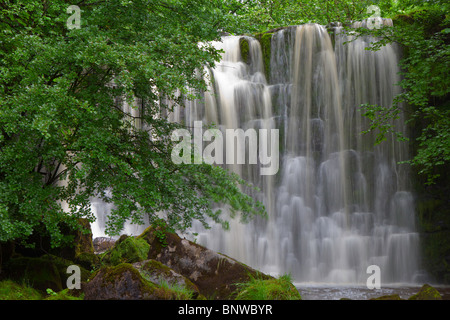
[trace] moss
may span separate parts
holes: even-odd
[[[150,250],[148,258],[153,258],[160,254],[163,249],[167,247],[168,243],[172,241],[178,242],[180,240],[179,236],[175,233],[168,231],[167,227],[163,225],[159,225],[155,226],[150,226],[143,231],[141,235],[137,236],[137,239],[142,239],[146,241],[150,246]]]
[[[121,263],[117,265],[112,267],[106,267],[102,269],[103,273],[104,273],[103,278],[104,285],[109,283],[113,284],[116,282],[117,278],[121,276],[122,274],[126,272],[130,272],[132,276],[133,279],[140,279],[142,278],[138,270],[134,268],[131,264],[127,263]]]
[[[410,297],[408,300],[442,300],[442,296],[441,295],[436,289],[431,286],[427,284],[424,284],[418,293]]]
[[[241,38],[240,39],[240,49],[242,61],[248,64],[249,62],[249,44],[247,39],[243,37]]]
[[[271,51],[271,41],[273,33],[262,33],[256,35],[255,38],[260,42],[263,58],[265,74],[268,83],[270,83],[270,73]]]
[[[238,290],[236,294],[236,300],[301,300],[301,295],[292,283],[290,277],[285,275],[277,279],[267,279],[255,278],[253,277],[247,282],[237,284]]]
[[[85,296],[89,299],[157,299],[167,300],[192,299],[193,293],[189,289],[171,284],[166,282],[158,285],[147,279],[132,265],[127,263],[122,263],[116,266],[110,266],[101,268],[96,275],[85,287]]]
[[[117,265],[121,263],[132,263],[144,260],[146,260],[150,249],[150,245],[143,238],[129,237],[123,237],[116,242],[115,246],[106,253],[103,257],[102,261],[108,264]]]
[[[76,232],[74,241],[75,243],[75,258],[81,254],[86,253],[94,253],[94,248],[92,238],[92,233],[90,224],[89,220],[80,218],[78,221],[81,227],[77,232]]]
[[[44,299],[46,300],[83,300],[84,298],[84,294],[80,293],[76,293],[74,290],[67,289],[51,294]]]
[[[76,257],[74,261],[75,262],[84,268],[88,270],[91,270],[97,266],[98,266],[99,262],[99,258],[96,254],[87,252],[83,252]]]
[[[41,300],[43,297],[41,293],[37,290],[27,285],[21,285],[11,280],[5,280],[0,282],[0,300]]]
[[[167,266],[156,260],[150,259],[143,264],[139,269],[143,277],[163,287],[172,287],[176,291],[180,291],[184,293],[189,294],[190,298],[197,298],[199,295],[199,291],[196,285],[187,278],[177,273],[173,270]]]

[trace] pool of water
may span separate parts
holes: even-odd
[[[406,299],[415,294],[420,290],[421,286],[401,285],[382,286],[380,289],[369,289],[364,286],[355,286],[337,285],[323,284],[295,283],[296,288],[299,290],[303,300],[339,300],[343,298],[346,298],[354,300],[367,300],[386,295],[398,294],[402,299]],[[450,286],[433,285],[441,294],[444,300],[450,300]]]

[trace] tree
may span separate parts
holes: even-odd
[[[160,116],[161,96],[171,98],[180,105],[188,95],[187,86],[198,93],[206,88],[200,71],[206,66],[212,67],[221,55],[207,41],[220,39],[219,30],[227,30],[237,19],[230,8],[238,1],[182,0],[149,1],[143,0],[80,1],[76,3],[65,1],[2,1],[0,17],[0,241],[25,239],[33,233],[49,234],[53,247],[70,240],[61,231],[62,224],[77,228],[77,219],[82,217],[94,220],[90,207],[90,197],[97,196],[114,204],[107,230],[111,235],[118,234],[127,219],[139,224],[147,214],[151,223],[164,223],[170,230],[186,230],[196,218],[206,225],[209,218],[226,226],[228,221],[214,205],[223,204],[240,213],[244,220],[255,214],[264,214],[264,207],[242,191],[247,186],[243,180],[219,167],[207,165],[174,165],[171,160],[171,132],[180,126]],[[80,28],[68,28],[67,21],[71,14],[66,12],[70,4],[80,7]],[[133,106],[131,113],[123,109],[120,99]],[[182,92],[181,98],[174,94],[178,89]]]
[[[415,167],[419,173],[426,177],[426,184],[433,184],[450,162],[450,105],[449,101],[450,85],[450,76],[448,72],[450,68],[450,50],[448,44],[450,40],[450,21],[448,15],[450,8],[448,2],[437,0],[428,2],[416,1],[399,1],[388,13],[395,19],[394,28],[384,28],[377,30],[359,29],[360,35],[370,34],[378,37],[378,41],[373,43],[371,50],[377,50],[387,43],[396,43],[402,48],[403,56],[400,62],[402,69],[402,79],[399,84],[404,91],[395,98],[394,104],[391,109],[384,106],[365,106],[365,113],[371,120],[369,131],[378,130],[378,142],[382,141],[386,133],[394,131],[393,127],[389,125],[389,121],[397,116],[400,110],[406,111],[409,115],[408,123],[414,122],[416,128],[420,128],[420,132],[416,134],[415,153],[409,163]],[[408,106],[408,110],[404,110],[404,106]]]

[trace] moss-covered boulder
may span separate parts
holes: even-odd
[[[156,260],[150,259],[140,262],[134,263],[133,265],[145,278],[158,285],[166,285],[170,287],[177,288],[184,288],[187,290],[192,292],[192,298],[198,298],[200,295],[199,288],[187,278],[180,274],[176,272],[172,269]]]
[[[126,263],[122,263],[116,266],[109,266],[99,269],[88,282],[82,284],[82,289],[85,300],[166,300],[185,299],[190,298],[173,289],[169,286],[159,286],[143,277],[139,271],[130,264]]]
[[[407,300],[442,300],[442,297],[438,290],[431,286],[427,284],[424,284],[418,293],[408,298],[410,299]]]
[[[113,248],[108,250],[102,257],[102,262],[106,264],[113,265],[117,265],[121,263],[132,263],[147,260],[148,253],[150,249],[150,245],[143,239],[130,236],[123,235],[115,244]]]
[[[186,239],[182,239],[176,234],[149,227],[137,238],[141,239],[145,239],[150,246],[148,254],[148,259],[154,259],[169,267],[178,273],[186,277],[197,286],[201,294],[210,299],[232,299],[231,295],[236,289],[236,283],[248,281],[252,277],[259,276],[264,279],[270,279],[272,277],[259,273],[255,270],[225,255],[213,251]]]
[[[277,279],[269,279],[253,278],[246,282],[237,284],[238,288],[235,294],[236,300],[301,300],[301,296],[297,288],[293,285],[289,276],[282,276]]]
[[[152,299],[155,285],[143,278],[138,271],[131,264],[123,263],[116,266],[110,267],[104,267],[98,270],[88,282],[82,284],[82,289],[85,300],[131,300]]]
[[[113,248],[116,241],[115,239],[106,237],[95,237],[97,238],[93,239],[94,253],[99,254],[103,253],[112,248]]]

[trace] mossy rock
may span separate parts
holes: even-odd
[[[128,263],[122,263],[116,266],[112,266],[104,267],[98,270],[89,282],[83,283],[82,288],[85,300],[166,300],[185,299],[185,296],[180,296],[179,292],[173,290],[169,287],[161,287],[144,278],[138,270]]]
[[[241,57],[242,61],[248,64],[250,62],[249,59],[249,43],[247,39],[245,37],[241,37],[239,41],[240,47]]]
[[[160,286],[165,284],[171,287],[178,288],[184,288],[192,293],[192,298],[195,299],[199,298],[200,294],[198,287],[187,278],[180,274],[176,272],[172,269],[158,261],[152,259],[144,261],[135,263],[132,265],[137,269],[138,269],[142,276],[148,280]]]
[[[300,294],[296,287],[292,284],[290,278],[286,276],[283,276],[277,279],[269,279],[253,278],[246,282],[237,284],[238,288],[239,288],[235,294],[236,296],[235,300],[300,300],[302,299]]]
[[[115,244],[113,248],[107,251],[103,256],[101,260],[104,263],[112,265],[117,265],[121,263],[132,263],[142,261],[147,259],[148,253],[150,249],[150,245],[148,243],[145,239],[128,236],[122,236]]]
[[[374,298],[369,299],[371,300],[403,300],[405,299],[401,299],[401,298],[398,294],[395,294],[391,295],[387,295]]]
[[[265,32],[267,33],[262,33],[255,35],[255,38],[260,42],[263,58],[265,75],[268,83],[270,83],[270,79],[271,51],[271,42],[273,34],[272,32]]]
[[[232,295],[236,288],[236,283],[248,281],[252,276],[256,277],[259,273],[255,270],[225,255],[213,251],[186,239],[181,239],[176,233],[166,232],[163,239],[160,234],[156,234],[157,228],[149,227],[137,238],[144,239],[150,244],[150,248],[148,258],[156,260],[167,266],[188,279],[197,286],[201,294],[210,299],[232,299]],[[267,275],[260,274],[260,277],[267,279],[273,278]]]
[[[41,300],[43,297],[42,293],[35,289],[26,285],[21,285],[11,280],[5,280],[0,282],[0,300]]]
[[[427,284],[424,284],[418,293],[408,298],[410,299],[407,300],[442,300],[442,297],[438,290],[437,290],[433,287]]]
[[[139,272],[131,264],[123,263],[116,266],[108,267],[104,267],[98,270],[90,281],[82,284],[82,292],[83,290],[85,300],[126,300],[147,299],[153,296],[156,286],[142,277]]]

